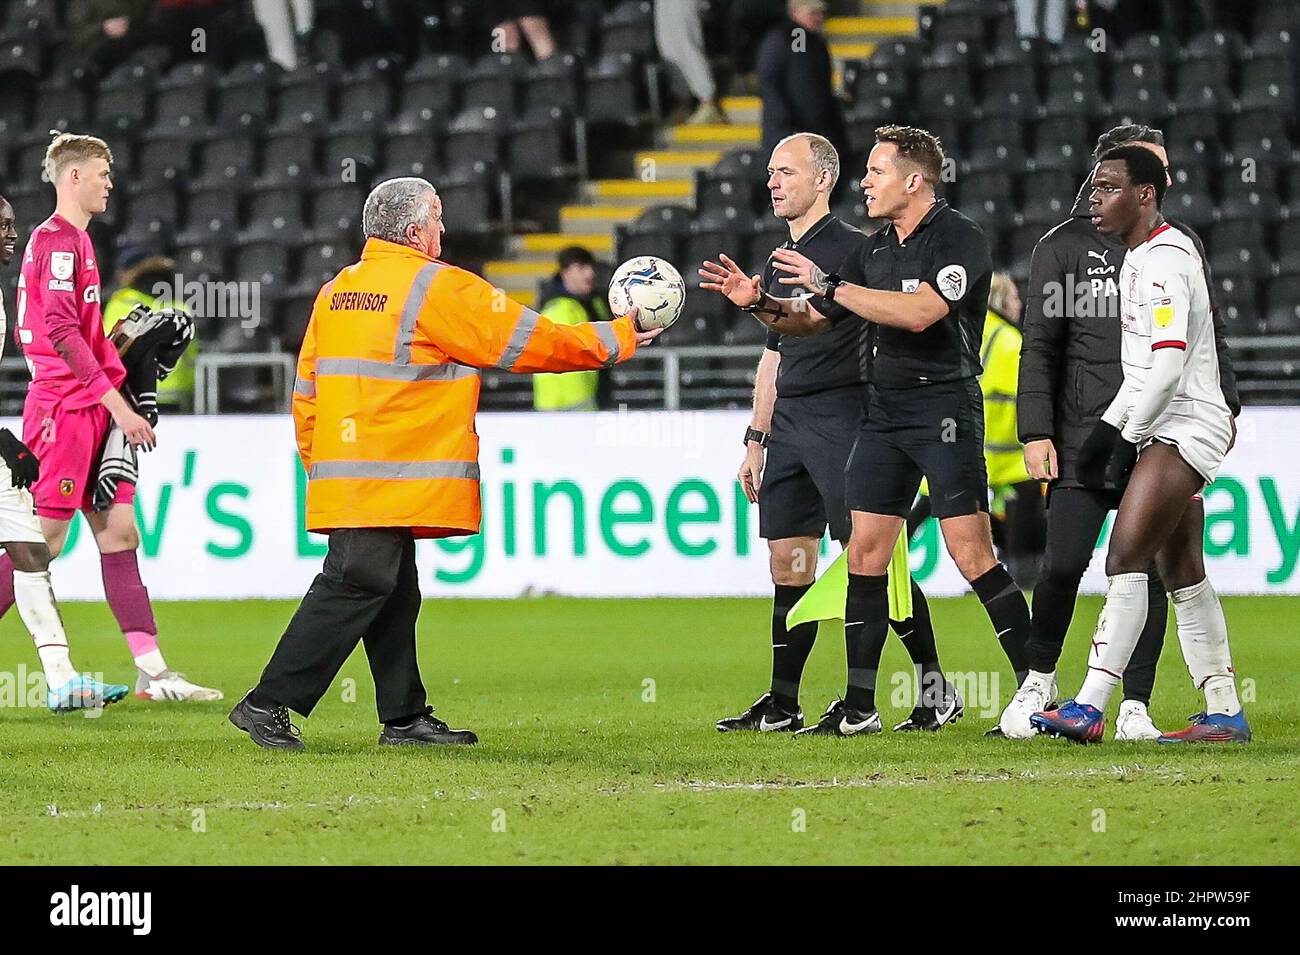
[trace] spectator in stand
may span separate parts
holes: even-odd
[[[597,295],[595,286],[596,272],[594,257],[585,247],[571,245],[560,252],[557,259],[558,271],[542,291],[542,314],[558,325],[579,325],[589,322],[608,322],[612,318],[603,296]],[[535,410],[556,411],[593,411],[610,406],[610,382],[608,369],[562,373],[538,373],[533,376]]]
[[[661,56],[679,71],[688,88],[697,101],[697,106],[685,121],[691,125],[724,123],[728,121],[717,100],[716,84],[705,49],[701,16],[701,0],[654,0],[654,24],[656,44]]]
[[[492,31],[492,51],[499,53],[517,53],[521,46],[521,35],[526,39],[536,61],[543,61],[554,55],[557,48],[539,0],[489,0],[485,4],[488,22],[494,24]]]
[[[1042,38],[1054,45],[1059,44],[1064,38],[1067,20],[1067,0],[1015,0],[1015,10],[1017,34],[1020,38],[1037,39]]]
[[[253,12],[264,33],[269,57],[286,70],[293,70],[300,60],[307,60],[306,50],[308,37],[312,28],[314,15],[314,0],[252,0]]]
[[[97,73],[106,72],[114,64],[128,57],[134,49],[146,42],[149,22],[157,0],[72,0],[67,13],[73,60]]]
[[[841,156],[849,157],[841,105],[833,92],[832,65],[829,48],[822,34],[827,4],[822,0],[788,0],[786,19],[771,29],[761,41],[757,57],[759,94],[762,100],[762,154],[770,154],[778,142],[796,132],[813,132],[828,138]]]

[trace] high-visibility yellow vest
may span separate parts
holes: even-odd
[[[157,399],[160,406],[189,408],[193,402],[195,371],[194,360],[199,347],[197,337],[184,352],[167,378],[159,381]],[[106,334],[137,305],[144,305],[153,310],[175,306],[169,299],[157,298],[135,288],[125,287],[115,292],[103,306],[104,329]]]
[[[553,411],[593,411],[597,409],[598,371],[561,373],[542,373],[533,375],[534,406],[536,410]],[[588,321],[588,314],[581,303],[571,296],[559,295],[546,302],[541,313],[560,325],[578,325]],[[599,297],[592,302],[603,320],[608,320],[610,316],[608,309]]]
[[[984,325],[981,349],[981,361],[984,370],[980,380],[983,395],[985,424],[985,454],[989,485],[995,488],[1030,480],[1024,461],[1023,448],[1018,439],[1016,407],[1016,397],[1022,333],[993,310],[988,310]]]
[[[364,246],[359,262],[341,270],[317,295],[299,356],[292,408],[300,457],[308,476],[306,528],[317,532],[356,527],[409,527],[417,537],[445,537],[479,532],[481,517],[477,434],[474,425],[480,390],[479,368],[493,368],[522,373],[596,369],[629,359],[636,351],[635,330],[630,318],[565,327],[505,297],[479,276],[429,257],[408,247],[371,237]]]

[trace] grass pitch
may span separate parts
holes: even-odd
[[[477,748],[379,749],[370,675],[359,650],[311,719],[300,720],[308,753],[264,753],[226,722],[226,712],[259,674],[294,606],[287,602],[175,603],[156,608],[170,663],[228,694],[223,704],[173,705],[126,700],[95,720],[7,703],[0,713],[0,863],[452,863],[1066,863],[1295,864],[1300,856],[1295,794],[1300,768],[1300,647],[1294,637],[1299,598],[1226,598],[1236,663],[1256,741],[1249,746],[1182,748],[1110,743],[1088,748],[1045,738],[1019,743],[981,738],[1011,691],[1011,679],[979,603],[969,598],[933,601],[944,665],[967,680],[967,717],[939,734],[793,741],[788,735],[720,735],[712,722],[746,707],[768,685],[768,602],[757,600],[623,600],[426,601],[420,624],[424,680],[441,717],[479,731]],[[69,604],[63,609],[78,666],[128,682],[129,658],[107,608],[98,604]],[[1176,728],[1201,705],[1183,666],[1171,623],[1152,710],[1158,726]],[[804,707],[809,721],[843,688],[842,630],[824,625],[804,682]],[[1075,691],[1100,602],[1081,600],[1062,664],[1062,693]],[[898,642],[890,637],[878,694],[887,726],[906,715],[911,691],[886,676],[912,670]],[[30,642],[14,612],[0,625],[0,675],[38,667]]]

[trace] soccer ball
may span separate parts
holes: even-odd
[[[621,317],[634,307],[638,308],[638,322],[643,329],[666,328],[674,323],[682,313],[685,295],[684,281],[676,268],[663,259],[653,256],[639,256],[628,260],[617,268],[609,285],[608,302],[614,315]]]

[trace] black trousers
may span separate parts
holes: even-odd
[[[291,620],[261,678],[256,692],[305,716],[310,714],[358,643],[363,641],[376,689],[379,721],[390,722],[429,712],[416,658],[416,624],[421,602],[415,558],[415,542],[409,530],[385,528],[335,530],[329,534],[329,548],[323,566]]]
[[[1029,667],[1040,672],[1049,672],[1055,669],[1072,618],[1082,576],[1092,558],[1095,545],[1107,513],[1119,505],[1118,492],[1080,488],[1059,488],[1052,491],[1047,512],[1047,543],[1042,575],[1033,591],[1031,638],[1027,648]],[[1162,581],[1153,566],[1149,570],[1150,586],[1148,618],[1124,675],[1124,698],[1149,704],[1167,624],[1168,604]]]

